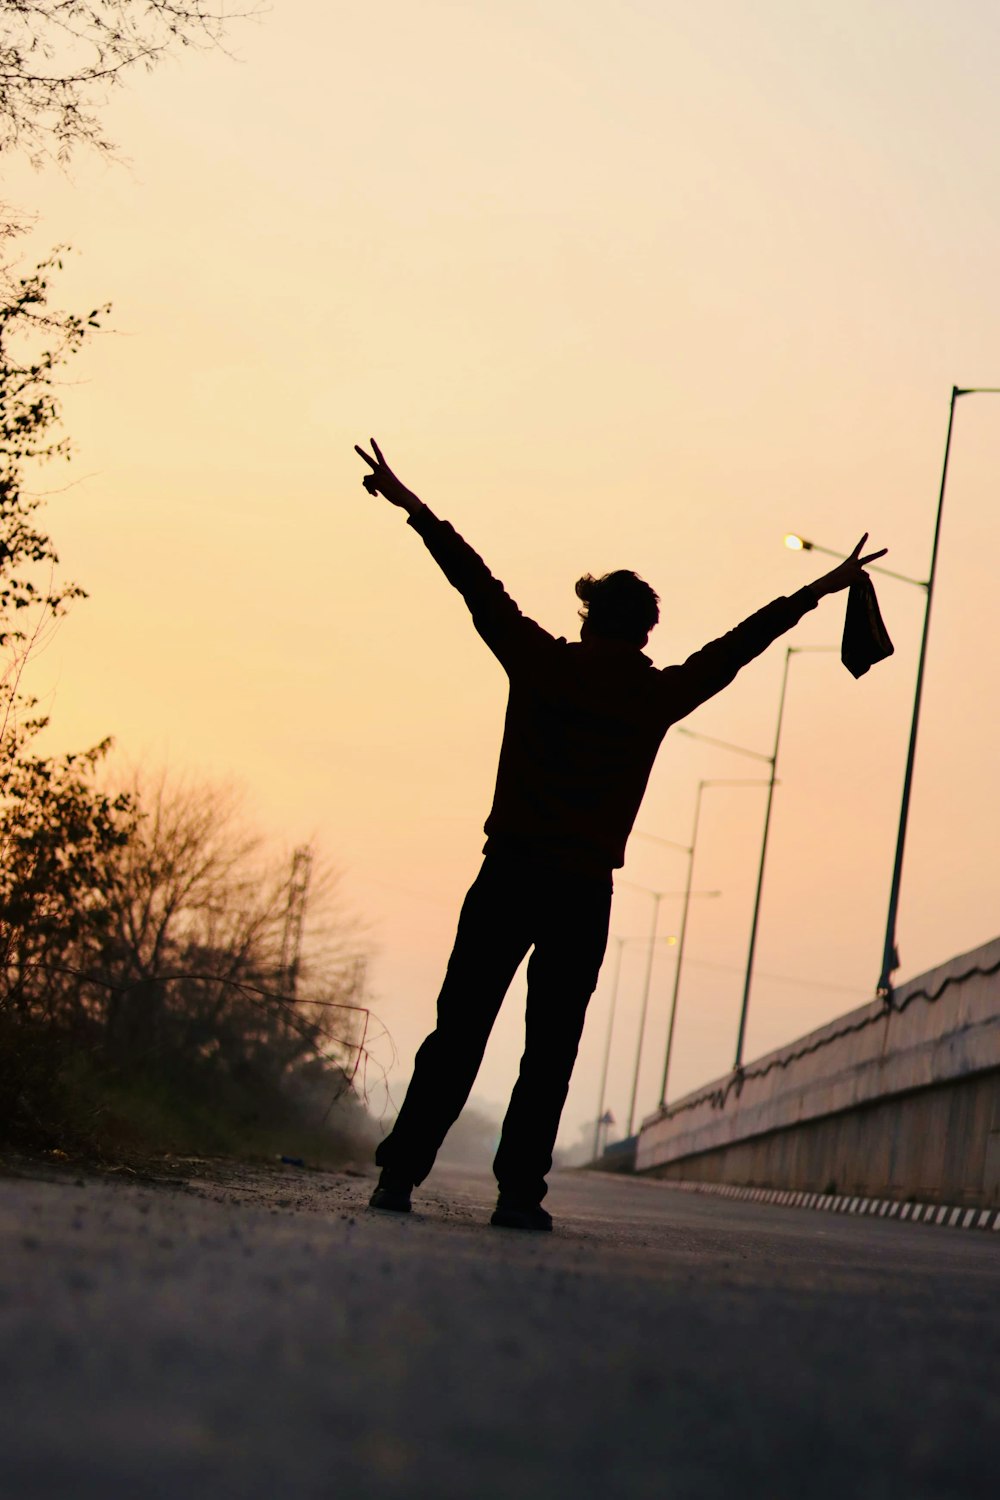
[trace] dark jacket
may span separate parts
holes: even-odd
[[[492,808],[485,824],[488,852],[508,852],[603,877],[624,862],[625,845],[641,802],[656,754],[667,728],[730,683],[740,669],[796,623],[817,601],[808,588],[777,599],[679,665],[658,669],[636,645],[591,636],[576,643],[554,637],[521,612],[476,553],[451,526],[424,508],[408,521],[469,607],[475,627],[508,674],[509,698]]]

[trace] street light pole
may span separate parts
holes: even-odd
[[[953,386],[952,390],[932,550],[930,572],[927,580],[920,580],[871,564],[868,570],[917,586],[925,591],[926,601],[905,772],[881,969],[876,994],[888,1004],[892,1004],[893,989],[891,976],[899,964],[896,936],[896,929],[904,850],[912,783],[933,592],[936,573],[943,508],[956,402],[959,397],[971,394],[1000,394],[1000,388],[961,388]],[[785,536],[785,544],[793,550],[816,550],[838,558],[846,555],[813,542],[795,534]]]
[[[597,1161],[599,1154],[600,1130],[605,1111],[606,1088],[613,1030],[622,962],[623,949],[627,938],[615,936],[614,940],[617,944],[617,950],[601,1078],[594,1140],[593,1159]]]
[[[660,1095],[660,1108],[664,1105],[672,1049],[676,1011],[687,926],[702,795],[707,782],[700,780],[697,787],[690,847],[687,852],[687,872],[680,927],[668,1026],[668,1033]]]
[[[690,847],[685,850],[688,856],[687,876],[678,943],[678,948],[668,1026],[668,1030],[660,1097],[660,1108],[665,1108],[684,953],[700,815],[701,801],[704,790],[709,787],[726,786],[754,786],[769,785],[767,781],[739,779],[704,779],[699,781],[696,794],[695,809]]]
[[[919,580],[892,570],[871,565],[868,570],[910,584],[923,590],[926,596],[925,610],[913,714],[904,781],[900,822],[896,848],[882,963],[877,990],[878,997],[891,1004],[891,973],[899,964],[895,935],[904,846],[913,770],[932,593],[932,587],[936,561],[945,478],[947,471],[956,394],[963,394],[953,388],[933,550],[931,577],[926,580]],[[843,559],[847,554],[791,533],[785,536],[785,544],[792,550],[816,551]]]
[[[942,469],[929,575],[926,587],[926,603],[906,764],[881,971],[876,992],[888,1005],[892,1004],[893,989],[891,976],[899,964],[896,940],[896,926],[905,840],[912,783],[933,592],[937,565],[942,516],[956,402],[960,396],[979,393],[1000,393],[1000,388],[959,388],[953,385]]]
[[[640,1070],[644,1039],[654,953],[656,944],[659,907],[662,900],[668,897],[679,897],[685,894],[681,892],[660,892],[626,881],[618,882],[644,892],[653,898],[654,906],[652,924],[647,942],[648,946],[632,1086],[628,1119],[627,1136],[631,1136],[633,1132]],[[688,892],[688,900],[693,896],[718,897],[721,893],[717,891]]]
[[[789,665],[792,656],[798,654],[835,652],[839,648],[826,646],[810,647],[788,646],[786,650],[773,752],[770,758],[771,769],[760,860],[739,1024],[734,1072],[741,1071],[760,910],[764,874],[777,764],[783,720]]]
[[[769,765],[768,793],[756,892],[740,1017],[734,1071],[741,1072],[743,1050],[755,951],[774,788],[777,783],[776,772],[785,701],[789,663],[792,655],[807,652],[836,652],[836,647],[815,647],[786,647],[786,651],[773,753],[769,755],[721,740],[678,726],[679,733],[764,762]]]
[[[627,1132],[628,1137],[632,1137],[634,1122],[643,1042],[658,921],[659,907],[662,900],[667,893],[652,891],[647,892],[653,897],[653,915],[649,938],[644,982],[640,1012],[639,1033],[629,1110]]]

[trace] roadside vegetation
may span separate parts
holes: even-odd
[[[175,776],[122,772],[110,755],[111,741],[60,755],[41,752],[56,732],[24,687],[26,664],[83,589],[63,579],[35,476],[70,456],[60,427],[59,388],[65,366],[108,317],[106,305],[78,314],[53,305],[59,251],[35,268],[19,272],[12,257],[20,226],[14,210],[0,206],[0,242],[9,254],[0,268],[0,1105],[0,1149],[116,1162],[166,1153],[280,1155],[330,1162],[366,1149],[374,1130],[357,1092],[367,1062],[366,949],[361,932],[338,907],[335,878],[308,849],[274,855],[247,825],[233,791]],[[199,2],[165,5],[156,0],[99,0],[95,3],[4,7],[0,27],[5,66],[0,95],[0,151],[25,150],[39,168],[78,149],[112,150],[98,122],[108,87],[180,47],[219,43],[224,17]]]

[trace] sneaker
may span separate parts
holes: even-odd
[[[369,1206],[376,1209],[399,1213],[409,1213],[411,1209],[411,1201],[412,1183],[383,1169],[378,1184],[369,1201]]]
[[[552,1216],[539,1204],[513,1204],[500,1198],[490,1220],[491,1226],[533,1231],[551,1231],[553,1227]]]

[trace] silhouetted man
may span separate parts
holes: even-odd
[[[492,1225],[532,1230],[550,1230],[552,1219],[542,1205],[552,1152],[590,997],[596,985],[607,941],[614,869],[618,868],[665,730],[732,681],[737,672],[828,594],[848,587],[881,552],[860,557],[864,536],[848,560],[789,598],[779,598],[680,664],[658,670],[641,650],[659,617],[657,594],[628,570],[578,580],[582,622],[579,643],[555,638],[523,615],[470,546],[397,479],[372,439],[373,456],[356,448],[372,472],[363,478],[366,489],[402,508],[444,574],[465,599],[477,630],[508,674],[509,701],[482,867],[465,900],[438,1003],[436,1027],[419,1048],[410,1085],[394,1127],[375,1152],[381,1175],[370,1206],[398,1212],[410,1211],[412,1187],[428,1175],[444,1137],[467,1101],[504,994],[529,948],[525,1047],[493,1167],[500,1190]]]

